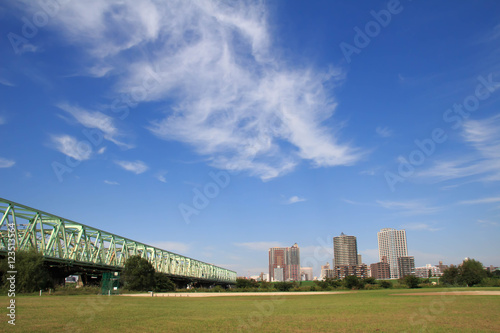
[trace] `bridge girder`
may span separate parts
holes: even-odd
[[[29,250],[34,249],[48,259],[71,264],[93,265],[100,266],[106,269],[123,269],[126,260],[132,256],[137,255],[148,260],[157,271],[176,277],[208,282],[234,284],[236,280],[236,272],[171,252],[151,246],[51,214],[1,198],[0,199],[0,254],[6,254],[9,250],[9,245],[14,246],[16,250]]]

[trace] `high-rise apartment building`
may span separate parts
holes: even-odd
[[[341,232],[341,235],[333,238],[334,252],[334,266],[341,266],[346,265],[351,266],[358,265],[357,241],[355,236],[348,236]]]
[[[376,279],[389,279],[390,277],[390,266],[387,262],[381,261],[383,262],[374,263],[370,265],[371,277],[375,278]]]
[[[382,262],[385,256],[390,267],[390,278],[395,279],[400,278],[400,267],[398,263],[398,258],[408,256],[407,250],[406,231],[404,230],[398,230],[391,228],[384,228],[377,234],[378,238],[379,257]]]
[[[300,249],[296,243],[291,247],[282,248],[278,247],[274,247],[269,249],[269,269],[270,281],[300,281]]]
[[[330,270],[333,271],[333,278],[339,279],[343,279],[348,276],[351,275],[356,276],[360,278],[364,278],[368,277],[368,269],[367,265],[362,264],[360,265],[341,265],[335,266]]]
[[[398,264],[399,276],[400,278],[404,277],[408,275],[415,275],[415,268],[414,257],[412,256],[406,256],[404,257],[400,257],[396,260],[398,260]]]

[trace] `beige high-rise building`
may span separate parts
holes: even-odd
[[[382,262],[385,256],[390,266],[390,279],[396,279],[401,277],[400,271],[398,263],[398,258],[404,257],[408,256],[407,250],[406,231],[404,230],[398,230],[391,228],[385,228],[380,230],[377,235],[378,239],[379,257]]]
[[[348,236],[341,232],[341,235],[333,238],[334,252],[334,266],[341,266],[345,265],[352,266],[358,265],[357,241],[355,236]]]

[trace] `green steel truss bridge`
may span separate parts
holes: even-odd
[[[153,266],[157,272],[165,273],[171,277],[194,282],[222,284],[234,284],[236,280],[236,272],[174,253],[138,242],[48,213],[4,199],[0,197],[0,255],[7,255],[10,245],[15,246],[15,250],[29,250],[33,249],[42,254],[46,260],[77,267],[90,267],[97,271],[119,271],[123,269],[125,261],[132,256],[138,255],[148,260]]]

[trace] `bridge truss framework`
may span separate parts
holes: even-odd
[[[7,254],[9,250],[9,244],[17,250],[27,251],[33,249],[42,254],[46,259],[70,265],[75,265],[89,266],[106,270],[121,270],[129,257],[137,255],[148,260],[157,272],[161,272],[175,278],[183,278],[190,281],[194,281],[232,284],[236,283],[236,272],[145,244],[54,215],[4,199],[0,197],[0,254]]]

